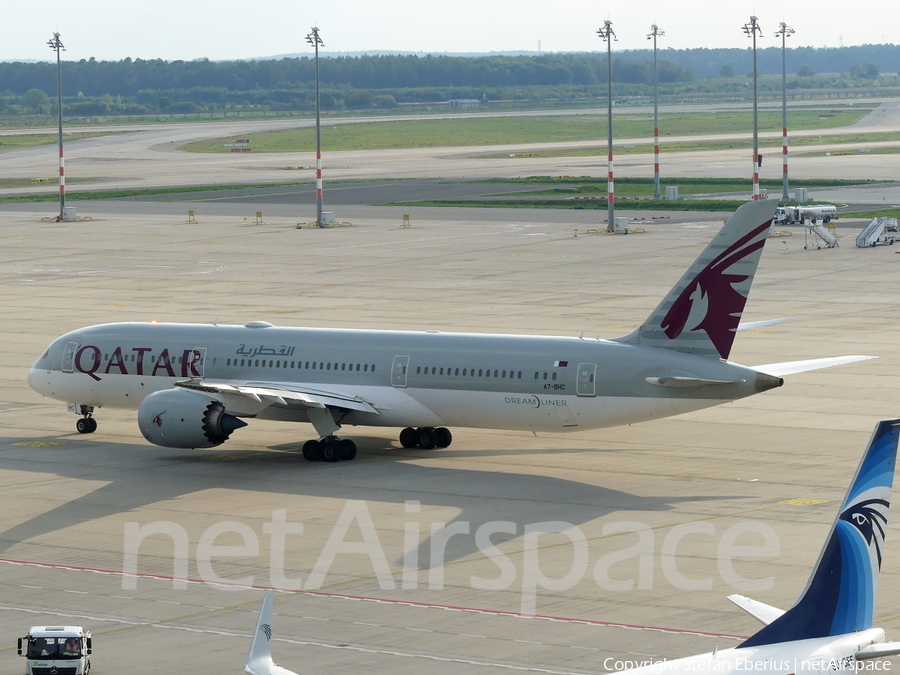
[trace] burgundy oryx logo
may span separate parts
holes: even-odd
[[[161,427],[163,422],[162,421],[162,417],[165,413],[166,415],[167,410],[163,410],[163,411],[157,414],[151,421],[151,422],[159,427]]]
[[[690,332],[704,330],[722,358],[727,358],[734,340],[734,332],[738,325],[747,297],[733,287],[747,279],[746,274],[729,274],[728,270],[735,264],[764,247],[765,239],[755,240],[770,228],[769,220],[728,247],[718,255],[695,276],[681,292],[662,320],[661,326],[668,338],[674,340],[686,330]]]

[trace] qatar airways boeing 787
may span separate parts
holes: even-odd
[[[252,418],[312,423],[317,437],[304,444],[303,455],[310,460],[353,459],[356,444],[336,435],[344,425],[403,427],[399,440],[404,447],[447,447],[452,439],[449,426],[558,432],[616,426],[671,416],[739,399],[783,385],[782,376],[871,357],[851,356],[747,367],[727,361],[777,204],[775,200],[752,202],[740,207],[650,316],[634,333],[612,340],[535,336],[278,327],[257,320],[240,326],[158,323],[109,323],[78,329],[56,339],[37,360],[27,378],[32,389],[65,402],[79,416],[77,431],[90,434],[98,427],[93,412],[103,406],[138,408],[138,425],[147,441],[171,448],[208,448],[221,444]]]

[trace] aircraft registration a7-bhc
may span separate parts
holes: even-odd
[[[645,322],[631,334],[611,340],[564,337],[277,327],[259,320],[240,326],[157,323],[110,323],[75,330],[56,339],[32,367],[27,381],[38,393],[70,403],[68,408],[80,415],[77,430],[88,434],[96,429],[94,410],[103,406],[138,408],[138,426],[148,442],[175,448],[209,448],[220,444],[252,418],[312,423],[318,437],[305,443],[302,454],[309,460],[353,459],[356,444],[335,434],[345,425],[403,427],[399,440],[404,447],[447,447],[452,439],[449,426],[557,432],[616,426],[677,415],[746,397],[783,385],[783,375],[870,358],[851,356],[747,367],[727,361],[777,204],[774,200],[748,203],[739,208]]]

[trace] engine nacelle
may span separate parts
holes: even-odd
[[[143,400],[138,411],[138,422],[141,433],[149,442],[161,446],[177,448],[212,448],[226,441],[234,430],[246,426],[245,422],[234,416],[226,413],[223,403],[202,393],[177,388],[152,393]]]

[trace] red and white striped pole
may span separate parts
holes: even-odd
[[[63,139],[62,103],[61,88],[61,59],[60,52],[65,50],[60,38],[60,33],[54,33],[52,39],[47,43],[50,48],[56,51],[57,59],[57,91],[58,125],[59,161],[59,178],[60,212],[57,220],[62,221],[65,215],[65,181]]]
[[[613,154],[612,96],[611,53],[611,42],[617,38],[611,27],[612,21],[606,20],[603,27],[598,30],[598,34],[607,44],[608,110],[608,207],[608,226],[611,231],[615,231],[615,213],[614,204],[615,200],[614,187]]]
[[[60,204],[60,217],[64,217],[65,201],[65,177],[64,156],[64,152],[62,144],[60,144],[59,151],[59,182]]]
[[[783,158],[783,187],[782,200],[789,200],[788,161],[788,135],[786,85],[786,38],[795,33],[794,29],[788,26],[785,22],[781,22],[779,30],[774,35],[782,35],[782,90],[783,146],[782,150]]]
[[[653,23],[651,33],[646,37],[653,40],[654,56],[654,199],[660,199],[660,171],[659,124],[658,101],[658,69],[657,46],[657,38],[666,34]]]
[[[319,46],[324,44],[319,35],[319,29],[314,26],[306,37],[307,42],[315,48],[315,74],[316,84],[315,88],[316,132],[316,184],[317,206],[317,224],[320,228],[325,226],[323,212],[323,189],[322,174],[321,141],[320,101],[319,68]]]

